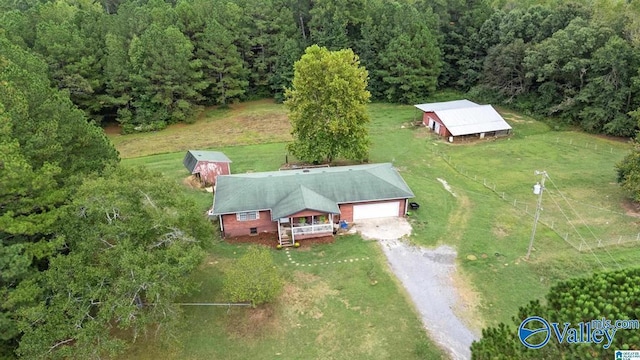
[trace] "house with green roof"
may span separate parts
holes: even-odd
[[[409,198],[415,197],[413,193],[396,169],[389,163],[346,166],[226,175],[219,175],[216,183],[212,214],[219,216],[222,235],[232,237],[256,234],[266,232],[277,234],[278,239],[283,246],[291,245],[300,240],[314,237],[331,236],[339,221],[354,222],[370,218],[397,217],[406,215]]]
[[[203,185],[207,186],[215,184],[218,175],[223,175],[230,174],[230,165],[231,161],[224,153],[216,151],[211,151],[189,150],[183,160],[183,164],[191,174],[196,176]]]

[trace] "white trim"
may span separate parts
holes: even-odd
[[[333,232],[333,223],[323,223],[325,224],[320,224],[301,226],[293,227],[291,228],[292,232],[292,237],[296,232],[300,235],[305,235],[321,233],[326,233]]]
[[[373,202],[392,201],[406,200],[407,199],[415,197],[413,196],[409,197],[392,198],[382,199],[376,199],[368,200],[352,201],[336,203],[339,205],[357,204],[362,203]]]
[[[240,212],[236,213],[236,220],[241,222],[259,220],[260,216],[259,211],[247,211],[243,212]],[[244,216],[245,218],[242,217]]]

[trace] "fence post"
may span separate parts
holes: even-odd
[[[495,191],[496,185],[494,183],[493,188],[494,193]]]
[[[579,251],[582,251],[582,243],[580,243],[579,246]]]
[[[513,206],[516,207],[517,205],[517,199],[514,199]]]
[[[483,185],[486,186],[486,178],[484,178],[483,181]]]
[[[505,194],[506,193],[502,192],[502,197],[503,201],[505,198]]]
[[[551,228],[554,229],[554,222],[552,219]]]
[[[622,239],[622,236],[620,236],[618,242],[618,244],[620,244]]]

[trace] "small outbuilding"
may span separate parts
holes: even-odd
[[[456,137],[467,137],[471,136],[475,137],[484,138],[488,136],[505,136],[511,133],[512,128],[491,105],[480,105],[465,99],[452,101],[414,105],[423,112],[423,124],[441,136],[446,137],[451,141]]]
[[[189,150],[185,156],[183,163],[190,173],[198,178],[203,185],[208,186],[215,185],[216,181],[218,175],[226,175],[230,174],[230,165],[231,161],[223,152],[211,151]]]

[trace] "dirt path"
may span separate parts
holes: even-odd
[[[435,249],[427,249],[411,245],[403,239],[411,233],[411,227],[404,218],[388,218],[386,219],[374,219],[356,224],[355,228],[365,239],[377,239],[385,255],[393,272],[402,283],[409,294],[419,313],[424,326],[432,339],[446,351],[452,359],[471,359],[470,347],[472,342],[479,338],[479,334],[474,333],[466,324],[474,321],[467,321],[459,316],[461,312],[456,310],[469,308],[469,304],[465,304],[459,294],[455,285],[456,265],[457,252],[449,246],[441,246]]]

